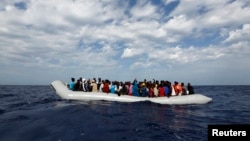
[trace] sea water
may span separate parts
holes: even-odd
[[[250,124],[250,86],[194,86],[195,92],[200,93],[209,97],[213,98],[213,101],[207,104],[199,105],[165,105],[148,102],[143,102],[127,103],[104,101],[91,101],[87,102],[68,100],[63,100],[55,94],[49,86],[38,86],[2,85],[0,88],[0,141],[83,141],[93,140],[108,141],[112,140],[127,141],[155,141],[159,140],[174,141],[206,141],[208,133],[208,125],[213,124]]]

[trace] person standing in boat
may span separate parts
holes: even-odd
[[[116,90],[116,85],[115,81],[112,81],[111,84],[110,89],[110,93],[115,94]]]
[[[109,80],[105,80],[103,88],[103,92],[108,94],[110,90],[109,89],[110,81]]]
[[[184,84],[183,82],[181,83],[182,89],[182,95],[187,95],[187,89]]]
[[[80,82],[79,91],[83,91],[83,78],[81,77],[79,78]]]
[[[176,95],[181,95],[182,93],[182,86],[176,81],[175,80],[173,87]]]
[[[154,97],[158,97],[159,90],[158,89],[158,84],[156,83],[152,84],[154,85],[154,91],[153,89],[154,93]]]
[[[188,83],[187,88],[187,89],[190,95],[191,94],[195,94],[193,87],[190,83]]]
[[[165,92],[164,93],[164,88],[162,83],[160,83],[158,90],[159,91],[158,94],[159,97],[163,97]]]
[[[91,79],[88,79],[87,84],[88,82],[88,92],[92,92]]]
[[[84,80],[83,81],[83,90],[84,92],[88,92],[88,84],[86,79]]]
[[[166,84],[169,89],[168,97],[170,97],[172,93],[172,86],[170,81],[166,81]]]
[[[75,79],[76,78],[71,78],[71,83],[70,81],[69,86],[70,90],[74,91]]]
[[[121,95],[128,95],[128,90],[126,84],[126,83],[121,82],[120,85],[121,83],[121,88],[119,92]]]
[[[154,97],[154,87],[153,83],[149,83],[148,86],[149,93],[149,97]]]
[[[91,80],[92,93],[93,92],[98,92],[97,85],[95,81],[96,80]]]
[[[96,83],[97,82],[95,77],[91,80],[94,81]]]
[[[100,86],[98,90],[100,91],[98,92],[103,92],[103,89],[105,81],[103,80],[101,80],[101,82]]]
[[[138,89],[139,91],[137,79],[134,79],[133,83],[132,86],[133,84],[132,91],[133,96],[139,96],[139,92]]]
[[[141,89],[140,87],[141,91],[142,95],[141,93],[142,97],[144,97],[149,96],[149,92],[147,87],[146,86],[145,82],[144,81],[141,85]]]
[[[76,83],[74,85],[74,91],[81,91],[82,90],[81,87],[81,80],[79,78]]]
[[[129,80],[127,87],[128,91],[128,95],[132,96],[133,94],[132,95],[133,91],[133,86]]]
[[[164,84],[163,89],[164,87],[164,95],[168,97],[169,97],[171,92],[170,93],[170,88],[168,86],[167,82],[164,82],[163,86]]]
[[[100,85],[101,87],[102,81],[100,77],[98,79],[97,86],[98,92],[100,89]]]

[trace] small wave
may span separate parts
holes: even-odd
[[[29,102],[31,106],[32,105],[36,105],[45,104],[52,103],[57,101],[61,101],[59,99],[49,98],[43,98],[45,99],[41,99],[37,101],[31,101]]]
[[[28,120],[30,118],[27,116],[21,115],[17,115],[19,116],[16,116],[13,120],[17,121],[24,120]]]
[[[17,103],[10,104],[9,103],[8,108],[12,109],[13,108],[21,107],[29,104],[28,102],[19,102]]]
[[[6,113],[4,112],[7,110],[3,109],[0,109],[0,114]]]
[[[0,94],[0,98],[12,97],[16,96],[13,94]]]

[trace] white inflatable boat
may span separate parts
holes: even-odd
[[[109,93],[110,94],[99,92],[89,92],[75,91],[69,90],[66,84],[67,83],[61,82],[63,81],[56,80],[51,83],[51,87],[59,97],[63,98],[61,99],[80,100],[84,101],[97,100],[115,101],[122,102],[131,102],[150,101],[155,103],[164,104],[190,104],[204,104],[208,103],[212,101],[212,98],[205,96],[201,94],[196,94],[179,96],[163,97],[155,97],[151,98],[147,97],[141,97],[125,95],[118,96],[117,94],[113,94]]]

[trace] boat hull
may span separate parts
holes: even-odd
[[[147,97],[141,97],[125,95],[118,96],[117,94],[113,94],[109,93],[110,94],[99,92],[91,92],[73,91],[69,90],[66,84],[59,80],[58,80],[51,82],[51,87],[55,92],[57,95],[63,99],[78,100],[84,101],[99,100],[113,101],[124,102],[132,102],[149,101],[154,103],[165,104],[175,105],[192,104],[204,104],[208,103],[212,101],[212,98],[206,96],[201,94],[196,94],[179,96],[163,97],[155,97],[151,98]]]

